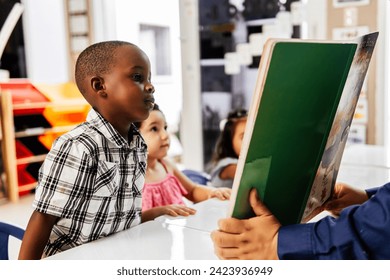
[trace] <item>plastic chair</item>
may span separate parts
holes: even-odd
[[[207,185],[207,184],[210,180],[210,175],[204,172],[197,171],[189,169],[185,169],[181,171],[194,182],[195,182],[202,185]]]
[[[12,236],[18,239],[22,240],[24,235],[25,230],[17,226],[8,223],[2,222],[0,222],[0,260],[9,260],[9,254],[8,250],[9,244],[9,237]]]

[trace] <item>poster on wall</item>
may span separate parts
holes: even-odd
[[[332,33],[332,39],[335,40],[347,40],[351,39],[351,40],[355,39],[355,38],[363,35],[369,33],[369,27],[367,26],[356,26],[354,27],[347,27],[333,28]]]
[[[334,7],[339,8],[344,7],[357,6],[368,5],[370,1],[371,0],[333,0],[333,3]]]
[[[355,27],[346,27],[334,28],[332,31],[332,39],[335,40],[352,40],[356,38],[357,37],[362,36],[369,33],[369,27],[367,26],[357,26]],[[367,82],[368,78],[368,74],[364,81],[364,83],[362,88],[362,92],[364,95],[367,91],[368,89]]]

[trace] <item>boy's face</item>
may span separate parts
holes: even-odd
[[[153,107],[154,99],[153,94],[154,88],[151,83],[150,64],[148,58],[141,50],[134,46],[126,45],[118,48],[115,53],[116,61],[109,72],[103,75],[106,96],[105,103],[99,109],[105,118],[116,127],[122,127],[127,126],[132,122],[145,120],[148,116]]]
[[[169,133],[168,135],[166,121],[164,116],[159,110],[155,110],[150,113],[149,118],[143,121],[141,126],[139,130],[145,141],[147,145],[148,153],[148,158],[158,159],[162,159],[167,155],[170,144]]]

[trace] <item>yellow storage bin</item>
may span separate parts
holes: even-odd
[[[47,133],[38,137],[38,140],[49,150],[50,150],[52,145],[54,141],[55,140],[60,136],[66,132],[59,132],[57,133]]]
[[[58,126],[63,126],[76,125],[80,123],[85,121],[87,115],[89,110],[90,110],[90,106],[82,96],[77,87],[74,83],[68,83],[49,85],[46,84],[36,85],[39,90],[51,101],[50,105],[46,106],[43,112],[43,114],[48,121],[53,127]]]
[[[63,126],[76,125],[85,121],[89,110],[90,110],[90,105],[83,105],[75,104],[68,106],[53,106],[51,105],[46,107],[43,112],[44,116],[52,126]]]

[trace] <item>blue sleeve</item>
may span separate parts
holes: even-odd
[[[368,191],[370,199],[360,206],[352,206],[347,208],[342,211],[339,218],[326,217],[314,223],[283,226],[279,231],[278,238],[278,255],[280,259],[386,259],[390,259],[390,246],[388,246],[390,238],[390,182],[382,187]]]
[[[369,198],[370,198],[377,192],[379,188],[369,188],[371,189],[366,189],[366,192]]]

